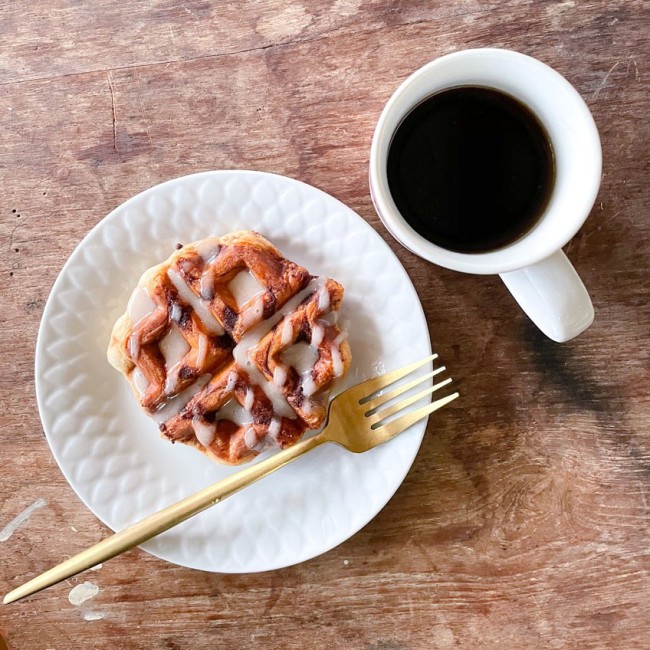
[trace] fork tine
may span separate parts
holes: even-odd
[[[387,424],[376,427],[386,437],[392,437],[396,435],[420,420],[459,397],[459,392],[454,393],[415,410],[411,412],[407,413]]]
[[[387,418],[439,389],[452,382],[452,378],[447,378],[445,380],[425,389],[414,395],[402,400],[397,403],[370,416],[370,420],[373,425]]]
[[[362,398],[370,398],[372,394],[386,387],[424,365],[439,357],[435,353],[418,361],[395,370],[383,374],[379,376],[365,381],[345,391],[347,393],[354,398],[359,399],[361,403]]]
[[[446,370],[446,366],[441,366],[426,374],[415,378],[415,379],[385,394],[379,396],[364,403],[367,409],[366,415],[373,410],[413,388],[423,382]]]

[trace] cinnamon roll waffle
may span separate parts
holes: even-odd
[[[167,261],[144,272],[125,312],[114,325],[108,352],[109,363],[125,375],[140,405],[157,423],[164,438],[191,445],[220,463],[237,464],[249,461],[268,446],[287,447],[298,441],[307,430],[321,427],[326,416],[327,398],[333,381],[346,373],[351,357],[346,335],[337,324],[344,288],[332,279],[313,277],[306,269],[284,258],[273,245],[256,232],[240,231],[218,238],[210,238],[180,247]]]

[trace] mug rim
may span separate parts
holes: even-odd
[[[560,73],[537,59],[512,50],[497,48],[474,48],[449,53],[433,60],[416,70],[399,85],[383,108],[373,134],[370,155],[369,176],[370,194],[378,216],[391,235],[411,252],[431,262],[450,269],[468,273],[483,274],[504,273],[520,269],[545,259],[560,249],[575,235],[589,215],[599,189],[602,170],[602,153],[600,139],[593,117],[581,95]],[[488,56],[496,60],[515,59],[557,83],[569,97],[580,116],[582,127],[588,132],[587,139],[593,146],[588,158],[590,168],[582,170],[585,177],[579,191],[579,206],[553,237],[542,240],[533,252],[525,252],[539,224],[545,221],[549,211],[548,207],[536,226],[520,239],[504,247],[480,253],[463,253],[449,250],[431,242],[415,231],[404,219],[395,205],[386,178],[387,148],[384,156],[379,150],[386,141],[390,142],[401,121],[418,103],[428,96],[452,87],[474,86],[496,87],[479,81],[443,85],[430,91],[416,102],[411,102],[406,109],[396,110],[405,95],[436,70],[462,59],[471,59],[478,56],[484,61]],[[397,114],[399,119],[398,126],[388,131],[387,122]],[[531,109],[548,129],[547,121],[535,111]],[[508,93],[517,99],[524,101],[515,93]]]

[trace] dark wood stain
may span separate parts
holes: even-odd
[[[104,137],[105,142],[82,149],[78,155],[78,160],[97,166],[108,164],[119,164],[136,158],[150,152],[151,146],[147,133],[143,132],[133,133],[128,133],[124,131],[119,131],[113,140],[113,134]]]
[[[536,362],[548,383],[557,385],[566,400],[566,406],[593,412],[599,425],[599,429],[594,435],[606,437],[612,447],[628,455],[633,462],[630,470],[645,477],[650,490],[650,456],[643,450],[648,434],[647,426],[638,432],[632,429],[627,421],[624,395],[617,394],[616,385],[605,385],[606,376],[601,378],[597,368],[593,367],[590,359],[576,355],[571,343],[561,346],[555,345],[530,324],[526,323],[524,340],[528,342],[534,352]]]
[[[567,399],[567,405],[572,405],[578,408],[602,414],[617,412],[616,404],[620,404],[620,399],[616,400],[615,386],[606,386],[595,378],[596,369],[591,367],[589,358],[577,355],[573,351],[573,343],[558,345],[546,337],[529,322],[525,320],[523,330],[522,342],[531,348],[534,360],[545,384],[557,386]]]

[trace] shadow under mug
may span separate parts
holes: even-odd
[[[518,304],[545,335],[559,343],[575,337],[592,324],[594,316],[593,306],[583,283],[561,248],[573,237],[587,218],[596,198],[600,182],[602,162],[600,139],[591,113],[578,93],[564,77],[540,61],[514,51],[487,48],[460,51],[439,58],[419,69],[401,84],[384,107],[375,130],[371,147],[369,176],[371,196],[377,212],[387,229],[399,242],[418,256],[449,269],[476,274],[499,274]],[[530,108],[545,127],[554,149],[556,172],[554,186],[547,207],[535,226],[522,238],[504,248],[482,253],[460,253],[437,246],[417,233],[402,217],[391,196],[387,178],[387,159],[392,137],[405,116],[422,101],[437,92],[458,86],[481,86],[496,89],[516,98]]]

